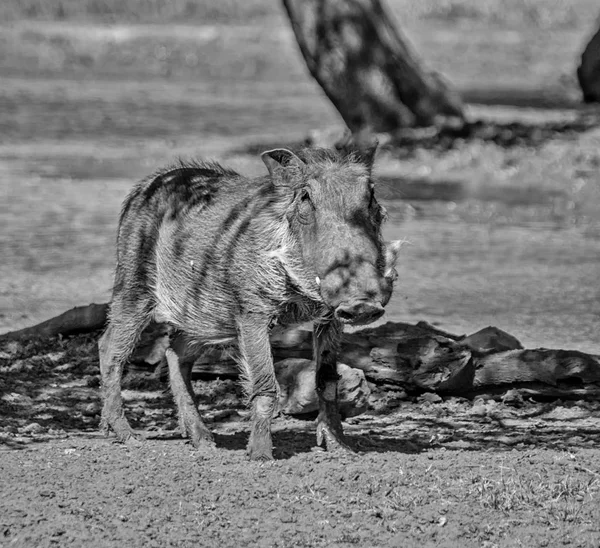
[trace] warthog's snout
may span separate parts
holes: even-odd
[[[384,308],[381,303],[363,300],[359,300],[348,303],[341,303],[335,310],[335,315],[341,322],[355,325],[372,323],[381,317],[384,313]]]

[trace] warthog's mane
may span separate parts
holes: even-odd
[[[246,178],[235,170],[224,166],[216,161],[197,159],[185,159],[179,158],[176,162],[161,168],[141,181],[141,185],[157,178],[172,175],[175,177],[179,175],[181,171],[191,170],[196,175],[204,177],[225,176],[223,177]],[[348,166],[362,163],[360,152],[352,152],[344,153],[334,149],[305,147],[294,151],[300,159],[306,163],[308,167],[316,166],[314,167],[331,165]]]
[[[179,158],[175,163],[161,170],[153,176],[164,175],[170,172],[175,172],[183,170],[190,170],[197,171],[199,175],[212,175],[210,174],[234,177],[243,177],[239,173],[232,169],[223,166],[218,162],[209,160],[191,159],[185,159]]]

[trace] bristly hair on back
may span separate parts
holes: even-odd
[[[189,169],[192,170],[196,170],[200,172],[210,172],[216,175],[238,177],[242,176],[237,172],[229,168],[223,166],[218,162],[209,160],[191,159],[187,160],[182,158],[178,158],[176,163],[165,170],[163,173],[170,171],[183,170]]]
[[[160,168],[150,175],[139,181],[133,188],[123,203],[119,219],[119,225],[121,225],[126,215],[136,201],[141,197],[145,197],[146,200],[157,192],[167,178],[178,180],[182,186],[180,188],[185,189],[189,180],[198,177],[212,179],[220,179],[221,177],[238,178],[243,178],[240,174],[233,170],[224,167],[218,163],[213,161],[191,160],[184,160],[180,158],[177,161],[170,165]]]
[[[141,180],[137,186],[141,187],[150,182],[160,177],[170,174],[177,175],[179,172],[188,170],[197,171],[197,174],[203,176],[217,176],[240,177],[242,176],[234,170],[225,167],[215,161],[207,161],[196,159],[184,159],[180,157],[175,162],[159,168]]]

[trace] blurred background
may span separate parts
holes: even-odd
[[[308,72],[280,0],[2,0],[0,8],[0,332],[26,327],[79,305],[110,300],[114,264],[116,224],[121,203],[134,182],[180,157],[216,159],[252,176],[265,172],[258,153],[272,146],[294,146],[308,137],[342,130],[344,122]],[[380,151],[377,164],[379,194],[390,213],[385,237],[407,240],[400,258],[398,285],[385,319],[399,321],[428,321],[454,333],[468,333],[492,324],[513,334],[529,347],[569,348],[600,354],[600,136],[598,108],[583,104],[575,73],[581,53],[596,29],[600,8],[593,0],[387,0],[395,21],[424,62],[450,80],[466,103],[468,119],[480,122],[482,130],[466,138],[436,134],[408,138]]]

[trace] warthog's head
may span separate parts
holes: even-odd
[[[311,278],[310,283],[320,297],[333,311],[336,318],[345,323],[358,325],[371,323],[381,317],[391,296],[393,284],[397,276],[394,268],[399,245],[396,241],[386,246],[382,240],[381,225],[387,215],[376,199],[371,173],[376,144],[367,150],[351,150],[305,149],[295,154],[287,149],[277,149],[265,152],[262,156],[275,186],[290,198],[285,214],[300,257],[302,278]]]

